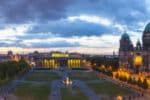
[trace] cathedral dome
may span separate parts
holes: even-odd
[[[125,33],[122,35],[122,39],[129,39],[129,35],[126,33]]]
[[[120,41],[120,51],[132,51],[134,49],[133,46],[133,45],[128,34],[126,33],[124,33],[121,38]]]
[[[144,31],[146,33],[148,33],[149,32],[150,34],[150,23],[148,23],[145,28]]]
[[[144,50],[150,50],[150,23],[148,23],[145,28],[144,32],[143,33],[143,38],[142,36],[143,40],[143,44]]]

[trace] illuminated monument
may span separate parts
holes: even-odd
[[[137,72],[142,71],[150,71],[150,23],[148,24],[147,24],[143,33],[143,37],[142,38],[143,46],[138,39],[136,46],[137,47],[134,47],[130,39],[130,38],[127,33],[124,33],[121,38],[120,40],[119,57],[119,62],[120,66],[124,66],[124,67],[133,69]]]
[[[60,53],[53,52],[53,53],[48,54],[50,55],[46,55],[38,56],[36,59],[36,65],[37,67],[46,68],[57,68],[61,67],[74,68],[80,68],[82,66],[82,62],[83,58],[80,56],[82,55],[76,54]]]

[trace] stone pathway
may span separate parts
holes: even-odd
[[[63,84],[62,84],[61,80],[54,80],[53,82],[52,80],[51,87],[51,93],[49,97],[49,100],[61,100],[61,96],[60,89],[62,88],[79,87],[89,99],[90,100],[100,100],[98,96],[83,82],[78,80],[72,80],[72,85],[68,86],[67,86]],[[67,77],[68,76],[68,72],[71,72],[71,70],[66,69],[62,69],[59,73],[61,74],[62,78],[63,79]],[[100,82],[98,80],[95,81]],[[93,81],[88,81],[91,82]]]
[[[86,95],[88,98],[89,96],[89,100],[100,100],[98,96],[93,92],[94,91],[90,89],[84,82],[78,80],[74,80],[76,81],[73,81],[75,85],[76,86],[80,88]]]
[[[54,80],[56,81],[52,81],[51,86],[51,93],[49,99],[50,100],[61,100],[61,96],[60,89],[61,84],[59,80]]]
[[[61,94],[60,89],[63,88],[68,88],[73,87],[71,88],[75,87],[79,87],[82,91],[89,99],[90,100],[100,100],[98,96],[84,83],[83,82],[78,80],[73,80],[73,82],[72,80],[73,84],[69,86],[67,86],[63,84],[62,83],[60,80],[54,80],[56,81],[52,81],[51,88],[51,93],[49,97],[49,100],[61,100]]]

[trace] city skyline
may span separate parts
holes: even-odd
[[[119,45],[119,41],[123,33],[126,32],[128,33],[134,45],[135,45],[139,38],[142,43],[141,39],[145,26],[150,22],[149,18],[150,14],[150,6],[149,8],[150,2],[147,0],[134,0],[130,1],[122,0],[117,0],[113,1],[109,0],[87,0],[83,1],[77,0],[49,0],[51,1],[45,0],[37,0],[35,3],[31,0],[18,0],[12,1],[4,0],[0,0],[0,18],[1,16],[0,23],[0,53],[7,53],[7,51],[11,50],[15,53],[24,53],[31,52],[37,50],[41,52],[54,51],[64,51],[84,53],[91,54],[112,54],[113,51],[118,52]]]

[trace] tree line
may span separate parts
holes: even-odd
[[[23,59],[21,59],[21,60],[17,62],[15,61],[1,62],[0,65],[0,83],[2,83],[2,81],[9,80],[22,75],[28,71],[29,71],[30,67],[30,65]]]
[[[110,58],[105,56],[100,57],[102,56],[93,56],[91,57],[87,57],[86,60],[92,62],[90,63],[94,66],[100,67],[99,66],[103,65],[107,67],[108,66],[112,66],[112,68],[113,70],[118,69],[119,65],[119,58],[118,57],[114,57]],[[94,65],[95,64],[97,65]]]

